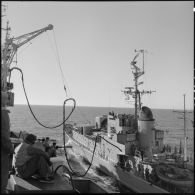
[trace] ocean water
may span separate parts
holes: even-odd
[[[63,127],[61,126],[55,129],[48,129],[41,126],[36,122],[31,113],[27,105],[17,105],[9,108],[10,112],[10,116],[11,130],[18,132],[25,131],[36,134],[39,137],[43,137],[47,136],[51,137],[55,139],[60,143],[62,143]],[[153,109],[152,112],[155,119],[155,128],[161,129],[165,131],[164,136],[165,136],[164,143],[173,146],[179,146],[181,139],[182,145],[184,138],[184,127],[183,120],[178,118],[179,114],[172,111],[168,109]],[[67,122],[88,123],[95,124],[95,117],[100,116],[104,114],[108,114],[109,111],[113,111],[116,113],[133,113],[133,109],[123,108],[118,108],[96,107],[77,107]],[[63,110],[62,106],[45,106],[33,105],[32,108],[33,112],[38,119],[41,123],[47,126],[55,126],[63,121]],[[189,153],[194,152],[194,129],[191,121],[194,117],[193,111],[192,113],[187,113],[186,118],[186,125],[188,140],[187,145]],[[70,107],[66,107],[66,117],[70,113],[71,109]]]
[[[63,145],[63,127],[61,126],[55,129],[48,129],[41,126],[36,122],[31,113],[27,105],[15,105],[12,109],[12,107],[9,108],[10,112],[10,118],[11,130],[16,132],[25,131],[35,134],[39,137],[49,137],[57,140],[57,145]],[[173,149],[176,145],[179,149],[180,140],[183,146],[184,140],[184,127],[183,120],[178,118],[179,114],[172,111],[168,109],[152,109],[153,115],[155,119],[155,127],[165,131],[164,136],[164,144],[169,144]],[[95,117],[100,116],[104,114],[108,114],[109,111],[113,111],[116,113],[129,113],[133,114],[134,110],[125,108],[87,107],[78,106],[70,117],[67,122],[88,123],[95,124]],[[55,126],[63,121],[63,110],[62,106],[47,106],[33,105],[32,108],[34,114],[39,121],[46,126]],[[187,155],[192,163],[194,162],[194,129],[193,125],[191,121],[194,118],[193,113],[187,113],[186,126],[188,139],[187,142]],[[91,169],[88,176],[92,178],[97,182],[101,182],[101,185],[106,185],[111,187],[109,188],[115,188],[114,190],[115,192],[119,191],[113,179],[106,176],[100,175],[95,170]],[[66,107],[66,117],[70,112],[72,107]],[[76,167],[82,166],[85,169],[87,169],[87,165],[79,163],[81,164]],[[77,155],[76,161],[81,162]]]

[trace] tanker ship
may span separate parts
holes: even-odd
[[[52,172],[54,179],[51,181],[41,180],[35,172],[31,177],[27,178],[23,178],[17,174],[15,168],[12,164],[14,154],[10,152],[12,144],[14,149],[20,144],[25,141],[26,136],[32,132],[20,131],[20,133],[16,132],[10,131],[10,127],[9,123],[10,119],[8,113],[10,112],[9,107],[14,107],[14,94],[12,91],[14,85],[11,81],[11,73],[13,70],[17,70],[21,72],[24,92],[27,100],[30,111],[32,111],[26,93],[24,85],[23,72],[17,65],[17,57],[15,61],[13,60],[17,53],[18,49],[24,45],[45,32],[49,30],[53,30],[53,25],[51,24],[45,27],[32,32],[21,35],[17,37],[13,37],[10,33],[11,29],[9,25],[9,21],[7,21],[6,27],[1,29],[2,35],[5,39],[2,43],[1,54],[2,59],[1,68],[1,117],[2,121],[1,128],[1,194],[24,193],[69,193],[110,193],[110,191],[102,187],[91,179],[87,178],[82,175],[78,176],[74,176],[74,178],[68,174],[63,164],[66,163],[64,156],[53,156],[50,160],[52,167]],[[37,140],[33,147],[36,147],[44,149],[43,145]],[[6,11],[6,5],[2,5],[2,11]],[[38,120],[32,112],[32,114],[38,123],[43,126]],[[57,128],[55,127],[50,127],[43,125],[47,128]],[[12,67],[14,61],[16,66]],[[70,100],[71,99],[66,99],[65,102]],[[2,17],[6,15],[6,13],[3,14]],[[30,167],[34,170],[36,168]],[[25,151],[24,153],[23,153],[25,158]],[[59,125],[60,127],[63,123]]]
[[[164,135],[164,130],[156,129],[154,124],[155,122],[151,109],[145,106],[141,106],[141,100],[140,95],[155,92],[153,91],[139,91],[138,86],[139,85],[138,78],[144,74],[144,62],[142,69],[137,66],[135,61],[137,57],[142,54],[144,60],[144,50],[134,51],[138,52],[131,63],[132,66],[135,84],[134,88],[132,87],[126,87],[124,91],[125,95],[129,97],[132,95],[135,100],[135,113],[131,114],[121,114],[110,112],[106,115],[98,116],[95,119],[95,125],[87,124],[66,124],[65,126],[69,141],[67,144],[73,145],[72,149],[100,171],[115,178],[121,184],[134,192],[141,193],[159,193],[182,192],[193,192],[193,172],[185,168],[185,162],[183,158],[183,154],[178,154],[172,153],[166,149],[163,143]]]

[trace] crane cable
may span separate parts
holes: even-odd
[[[31,113],[36,121],[42,126],[45,128],[52,129],[59,127],[66,122],[71,115],[75,109],[75,105],[76,106],[74,103],[74,107],[73,107],[71,112],[69,114],[67,118],[66,119],[65,118],[63,122],[55,126],[50,127],[43,124],[39,121],[33,112],[28,99],[25,88],[24,83],[23,73],[21,69],[17,67],[14,67],[10,69],[9,81],[11,77],[11,72],[16,69],[16,70],[20,71],[21,75],[22,75],[21,80],[22,78],[23,91],[24,89],[25,96],[28,104],[29,110],[30,108]],[[71,99],[66,99],[69,101]],[[72,99],[74,98],[70,98]]]
[[[57,59],[61,74],[61,76],[64,88],[66,95],[67,96],[68,96],[67,89],[68,87],[65,86],[65,79],[61,66],[59,54],[59,50],[58,50],[56,38],[54,28],[53,31],[53,37],[55,44],[55,46],[57,53],[56,57]],[[88,121],[89,123],[89,121],[84,114],[80,109],[81,108],[77,107],[84,119]],[[52,46],[53,50],[54,50],[54,49]]]
[[[57,43],[54,30],[53,28],[53,35],[56,49],[57,53],[57,57],[59,68],[60,68],[61,76],[63,84],[64,90],[66,94],[66,96],[68,96],[67,91],[65,84],[65,79],[62,69],[60,61],[59,53],[58,50]]]

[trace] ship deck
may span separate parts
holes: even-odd
[[[11,175],[8,185],[8,191],[13,192],[13,191],[17,193],[20,192],[35,192],[52,193],[56,192],[61,193],[73,193],[75,192],[67,179],[62,177],[58,174],[55,175],[54,183],[50,184],[46,183],[42,183],[39,181],[32,178],[28,179],[29,180],[24,180],[21,178],[14,175]]]

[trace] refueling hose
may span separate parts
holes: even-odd
[[[42,126],[45,128],[52,129],[59,127],[65,123],[71,115],[73,112],[75,108],[75,105],[74,107],[66,119],[64,119],[64,121],[58,125],[51,127],[45,125],[40,122],[37,118],[33,112],[28,99],[25,88],[24,83],[23,73],[21,69],[17,67],[14,67],[10,69],[10,73],[9,82],[11,77],[11,72],[15,69],[19,71],[20,71],[20,72],[22,76],[22,80],[23,88],[25,95],[28,105],[29,108],[31,113],[36,121]],[[69,100],[68,98],[66,101]]]

